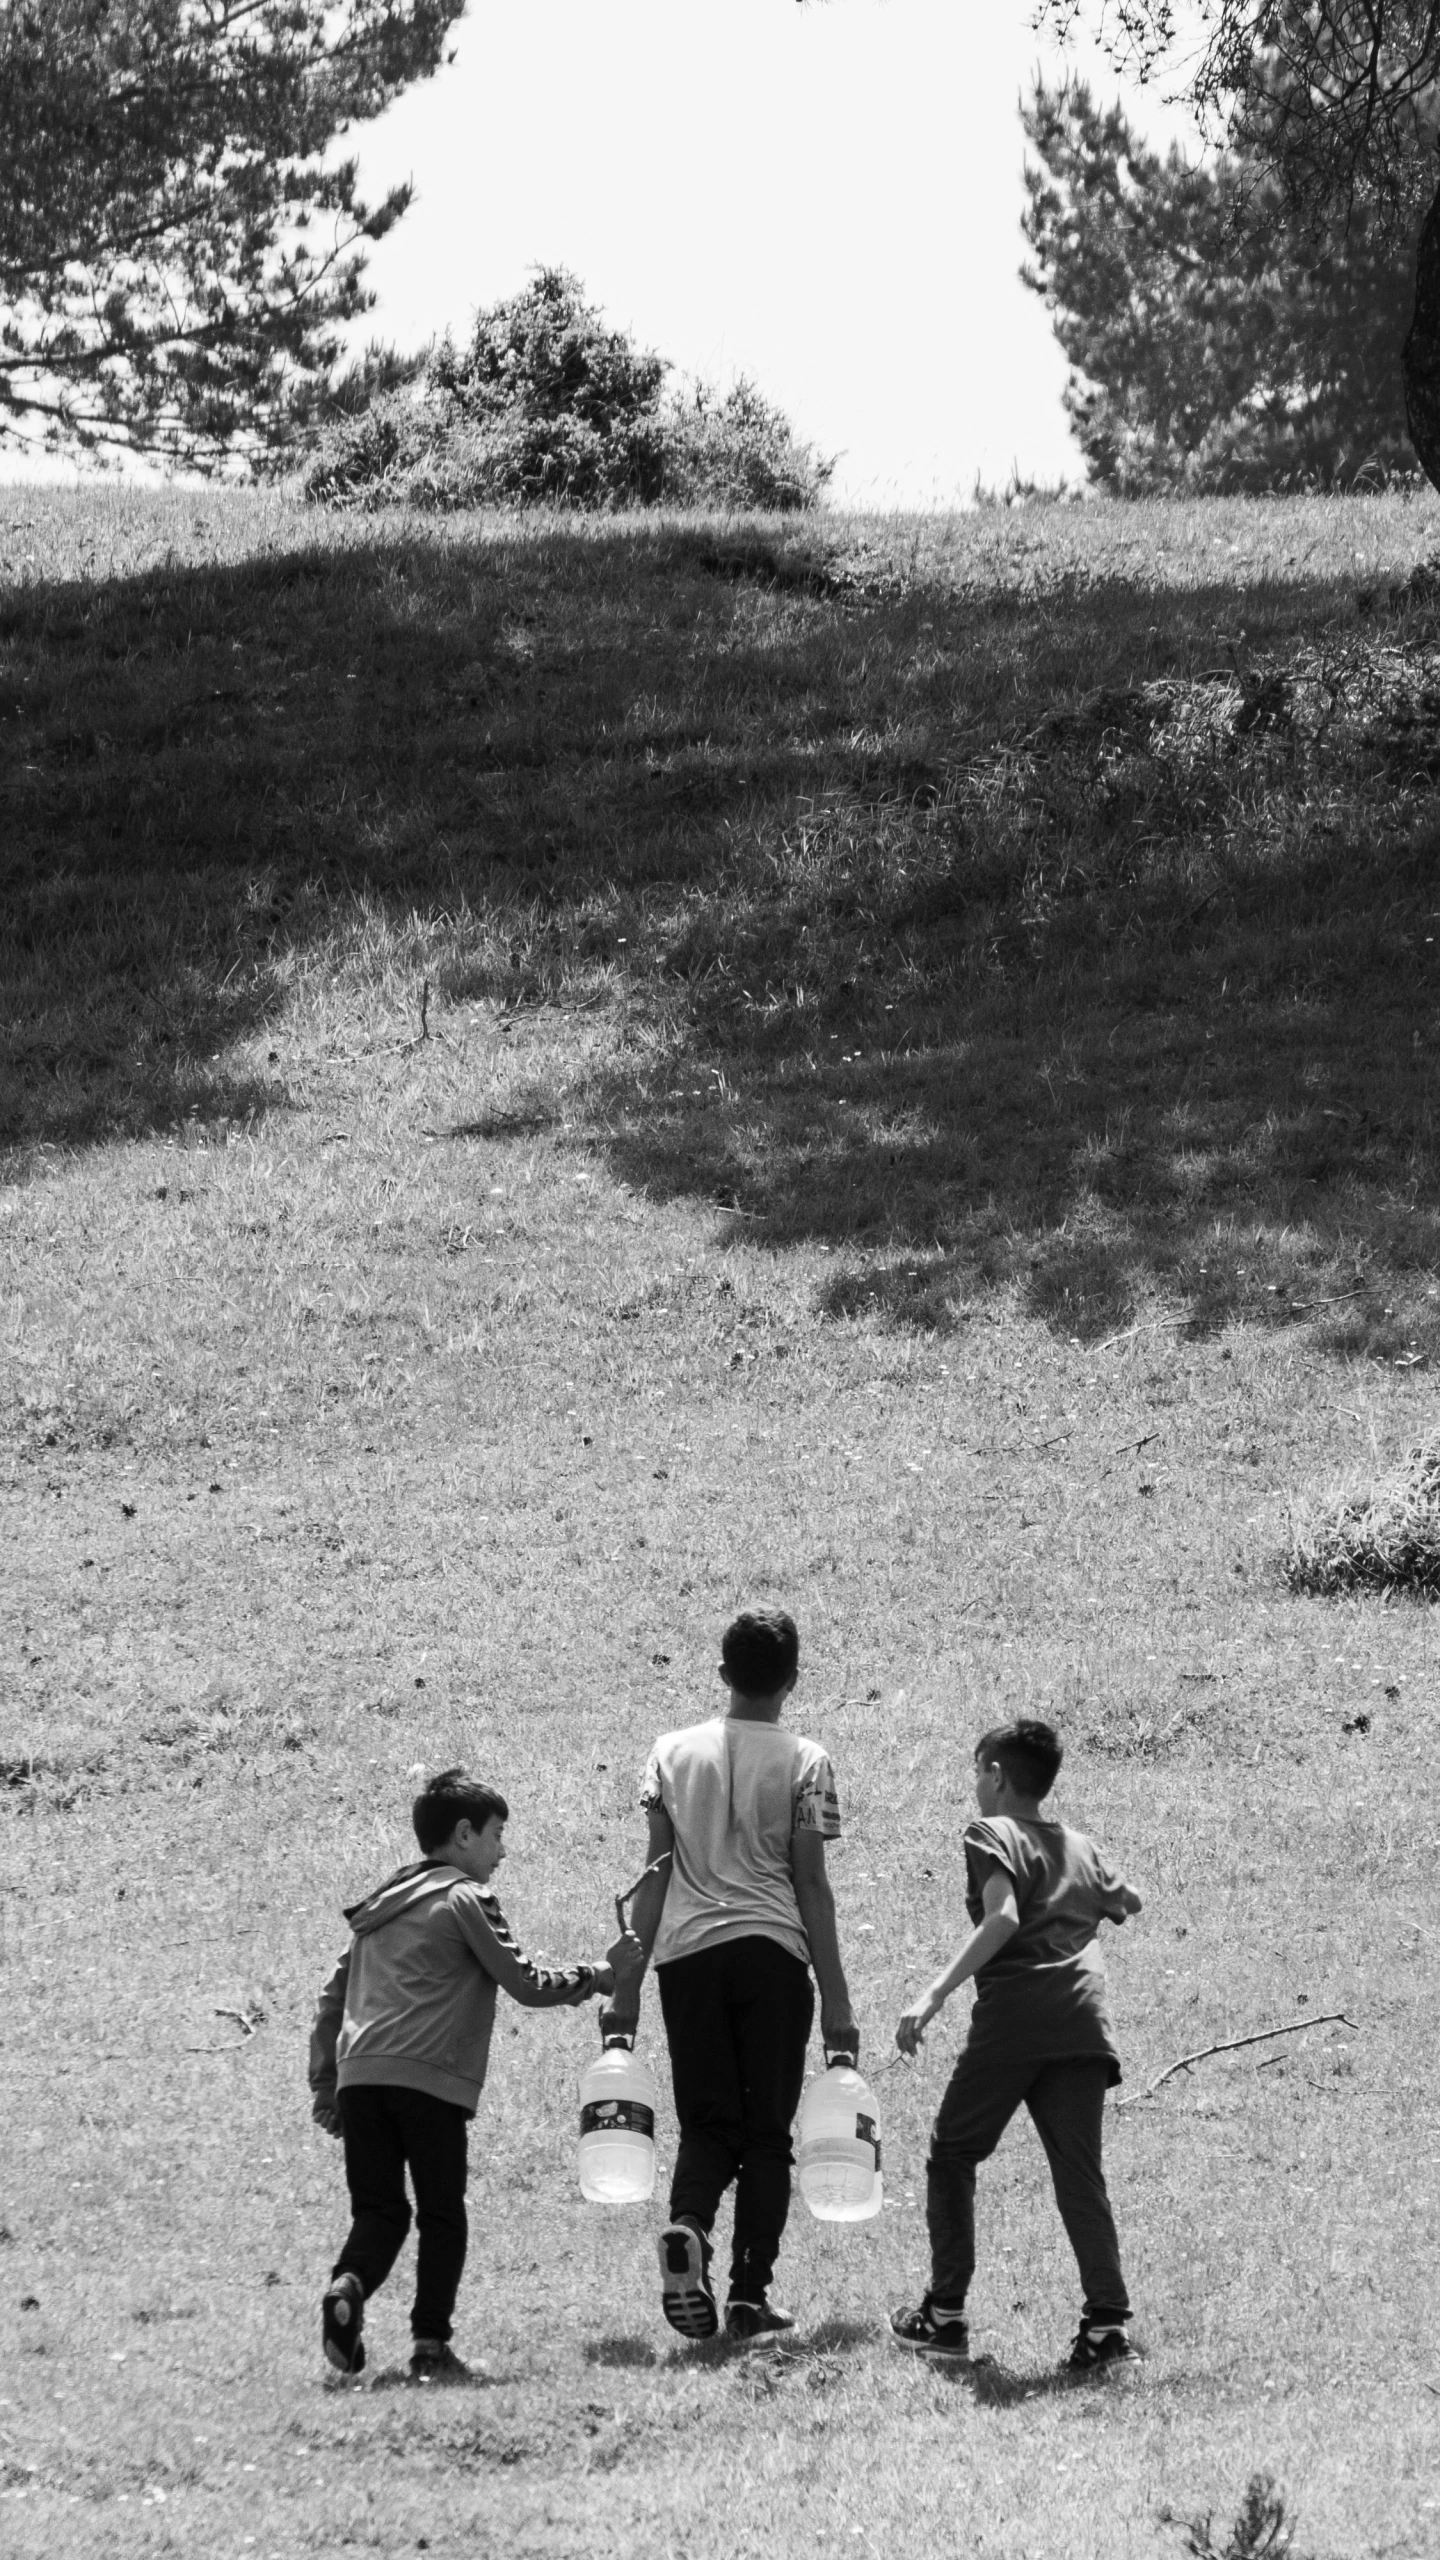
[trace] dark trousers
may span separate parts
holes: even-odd
[[[974,2196],[977,2163],[991,2155],[1022,2102],[1028,2108],[1047,2155],[1059,2210],[1080,2269],[1086,2319],[1127,2318],[1129,2306],[1102,2165],[1101,2140],[1103,2104],[1111,2068],[1103,2058],[1018,2064],[1007,2070],[962,2050],[936,2119],[927,2169],[927,2214],[932,2255],[931,2296],[949,2309],[964,2305],[975,2264]]]
[[[404,2180],[407,2166],[414,2189],[418,2227],[417,2282],[411,2321],[412,2335],[448,2342],[467,2246],[468,2227],[465,2202],[468,2116],[460,2106],[411,2088],[361,2085],[340,2092],[345,2162],[353,2219],[349,2235],[332,2272],[357,2274],[367,2299],[387,2279],[407,2235],[412,2217]]]
[[[791,2128],[801,2093],[806,2049],[815,2008],[810,1972],[794,1955],[764,1936],[744,1936],[663,1964],[656,1972],[669,2049],[680,2140],[670,2195],[670,2217],[691,2216],[709,2233],[722,2195],[732,2179],[736,2182],[731,2294],[758,2300],[770,2282],[790,2204]]]

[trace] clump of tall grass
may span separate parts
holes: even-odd
[[[1431,1434],[1412,1448],[1399,1469],[1370,1490],[1339,1494],[1295,1509],[1284,1572],[1292,1590],[1326,1597],[1360,1589],[1440,1597],[1440,1434]]]

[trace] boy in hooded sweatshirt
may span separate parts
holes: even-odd
[[[451,2323],[467,2247],[467,2130],[485,2078],[498,1987],[528,2007],[576,2006],[615,1985],[610,1963],[544,1970],[519,1951],[488,1883],[505,1855],[506,1800],[460,1768],[431,1777],[412,1806],[421,1857],[345,1913],[355,1934],[320,1995],[311,2041],[309,2075],[315,2121],[343,2141],[353,2220],[322,2303],[322,2345],[333,2369],[352,2376],[364,2368],[363,2305],[392,2269],[412,2220],[404,2182],[407,2167],[415,2193],[418,2239],[410,2376],[420,2382],[464,2380],[468,2370],[450,2350]]]

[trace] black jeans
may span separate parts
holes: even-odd
[[[1102,2111],[1111,2068],[1104,2058],[1018,2064],[1008,2072],[962,2051],[940,2106],[933,2133],[927,2173],[927,2213],[932,2254],[931,2295],[949,2310],[963,2305],[975,2266],[974,2202],[976,2165],[993,2153],[1008,2123],[1023,2102],[1028,2108],[1047,2155],[1059,2210],[1080,2269],[1086,2319],[1125,2319],[1129,2306],[1101,2160]]]
[[[670,2216],[693,2215],[708,2235],[725,2188],[736,2181],[731,2294],[746,2299],[760,2299],[771,2279],[790,2204],[791,2128],[801,2093],[806,2049],[814,2012],[814,1994],[808,1968],[773,1939],[745,1935],[661,1965],[657,1977],[669,2048],[680,2139],[670,2196]]]
[[[412,2217],[404,2183],[407,2165],[414,2188],[418,2226],[417,2277],[411,2324],[413,2336],[448,2341],[467,2247],[468,2227],[465,2202],[468,2116],[460,2106],[411,2088],[360,2084],[341,2091],[339,2101],[353,2222],[332,2274],[356,2273],[367,2299],[388,2277],[407,2235]]]

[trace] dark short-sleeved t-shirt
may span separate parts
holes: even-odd
[[[1124,1882],[1086,1835],[1060,1824],[997,1816],[973,1820],[964,1832],[967,1913],[977,1926],[983,1916],[983,1886],[998,1869],[1013,1884],[1020,1925],[1005,1946],[977,1975],[968,2046],[1008,2063],[1103,2057],[1109,2065],[1112,2086],[1122,2075],[1109,2013],[1104,1967],[1095,1938],[1101,1921],[1125,1919]]]

